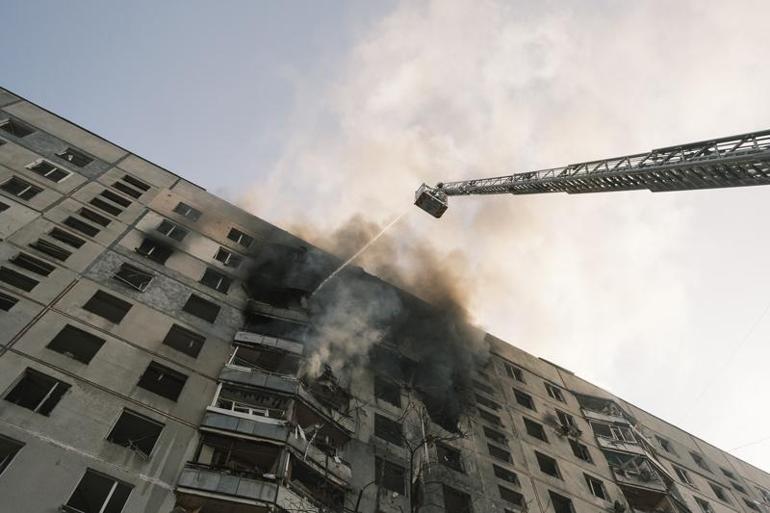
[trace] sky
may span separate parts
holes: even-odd
[[[280,226],[327,234],[357,215],[381,224],[409,212],[390,232],[421,240],[460,266],[468,279],[467,304],[476,323],[511,343],[561,365],[658,416],[754,464],[770,471],[770,412],[755,399],[768,388],[766,362],[770,356],[770,248],[763,220],[770,218],[770,189],[758,188],[670,193],[629,192],[597,195],[453,198],[448,213],[439,222],[411,207],[413,192],[420,183],[489,176],[549,167],[768,128],[770,116],[770,71],[765,63],[770,36],[766,28],[770,4],[760,1],[520,1],[471,0],[346,2],[48,1],[0,3],[0,68],[4,86]]]

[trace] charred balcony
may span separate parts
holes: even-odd
[[[647,490],[652,493],[662,494],[666,494],[669,486],[669,481],[657,468],[651,460],[645,456],[605,450],[603,451],[615,478],[617,483],[624,486]]]
[[[287,470],[286,481],[288,488],[305,498],[321,510],[341,513],[344,508],[345,495],[346,489],[334,483],[328,476],[315,470],[306,462],[292,454],[289,459],[289,465]]]

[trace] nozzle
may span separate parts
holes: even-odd
[[[424,183],[418,188],[415,194],[415,205],[436,218],[440,218],[448,208],[448,198],[446,194],[437,187],[431,187]]]

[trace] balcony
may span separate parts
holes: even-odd
[[[324,405],[319,401],[308,391],[303,386],[299,386],[297,392],[298,397],[305,403],[317,411],[322,413],[325,417],[331,420],[337,425],[349,433],[353,433],[355,429],[355,420],[333,408]]]
[[[279,491],[277,484],[258,478],[228,473],[220,469],[208,465],[188,463],[182,471],[178,483],[178,491],[194,493],[195,491],[222,496],[243,498],[266,504],[275,503]]]
[[[299,388],[299,382],[295,377],[268,371],[232,364],[228,364],[222,370],[219,375],[219,379],[226,382],[243,384],[275,391],[287,394],[295,394]]]
[[[582,413],[586,418],[608,423],[616,423],[629,424],[628,420],[619,412],[608,408],[603,412],[599,412],[584,408],[581,408]]]
[[[208,429],[220,431],[227,431],[269,440],[284,441],[287,439],[289,432],[288,426],[282,420],[280,423],[268,422],[273,419],[263,419],[253,416],[249,418],[234,416],[224,413],[228,410],[224,410],[214,407],[209,407],[206,412],[200,427],[204,430]]]
[[[336,456],[331,456],[326,452],[312,443],[298,436],[296,432],[292,432],[287,440],[289,444],[301,458],[312,463],[318,470],[334,480],[338,486],[348,486],[352,477],[352,471],[349,463]]]
[[[641,455],[648,455],[641,446],[634,442],[633,442],[600,436],[596,436],[597,441],[599,446],[604,449],[616,450]]]
[[[234,337],[234,341],[239,344],[258,346],[283,351],[301,356],[304,352],[304,346],[299,343],[277,337],[274,337],[246,331],[238,331]]]

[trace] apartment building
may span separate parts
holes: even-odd
[[[434,394],[417,385],[416,376],[431,372],[413,349],[388,338],[370,349],[368,363],[342,375],[327,368],[312,378],[305,372],[314,320],[306,297],[338,261],[286,232],[247,213],[174,174],[0,88],[0,443],[0,512],[167,513],[359,512],[364,513],[429,512],[466,513],[498,512],[585,513],[591,512],[750,513],[770,511],[770,475],[554,365],[478,330],[468,329],[474,343],[486,346],[486,355],[475,367],[460,418],[448,417]],[[287,272],[287,264],[313,261],[313,273]],[[411,308],[431,308],[394,289]],[[379,281],[353,269],[353,279]]]

